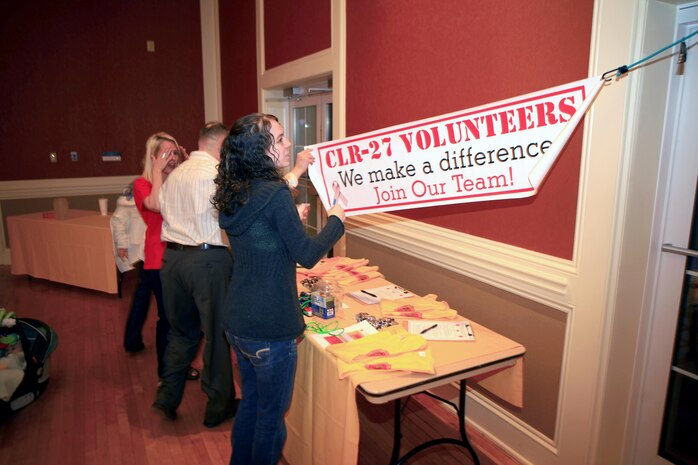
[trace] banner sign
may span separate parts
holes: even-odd
[[[526,197],[535,195],[574,130],[585,114],[604,82],[600,77],[595,77],[478,107],[311,146],[316,160],[307,171],[326,209],[339,201],[344,208],[347,216],[450,204]]]

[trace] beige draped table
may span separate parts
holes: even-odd
[[[343,380],[338,379],[337,359],[325,350],[312,338],[307,337],[298,345],[298,362],[293,397],[286,421],[288,435],[283,455],[290,465],[353,465],[357,463],[360,431],[355,392],[359,392],[374,404],[395,401],[397,438],[399,438],[399,425],[400,399],[418,393],[454,382],[459,384],[462,416],[459,421],[464,422],[465,380],[474,379],[493,393],[514,405],[522,406],[523,364],[525,347],[470,320],[476,340],[465,342],[428,341],[435,363],[436,374],[432,375],[403,372],[374,372],[354,374]],[[343,302],[350,307],[337,312],[341,328],[355,323],[354,314],[365,312],[377,317],[382,316],[378,305],[365,305],[346,295]],[[380,286],[389,283],[382,279],[375,279],[352,287],[346,291]],[[478,461],[464,433],[461,439],[439,439],[466,447]],[[399,439],[394,445],[391,463],[398,463],[400,448]],[[313,317],[305,320],[323,323],[334,321]]]
[[[109,222],[110,216],[102,216],[98,211],[69,210],[66,219],[56,219],[52,212],[27,214],[7,217],[7,221],[11,258],[11,274],[24,274],[34,277],[114,294],[118,293],[117,276],[113,242]]]

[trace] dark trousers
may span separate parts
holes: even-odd
[[[232,271],[232,256],[226,248],[203,250],[175,250],[167,248],[164,253],[161,271],[164,301],[168,319],[171,325],[170,336],[164,359],[165,368],[156,398],[158,404],[174,409],[178,408],[183,396],[187,370],[196,354],[203,330],[205,337],[201,385],[208,398],[206,418],[223,417],[232,410],[235,394],[231,361],[230,347],[223,331],[222,322],[225,298]]]
[[[127,321],[124,336],[124,349],[134,352],[142,350],[144,346],[142,332],[148,313],[152,294],[156,297],[158,319],[156,323],[156,347],[158,366],[158,376],[161,377],[163,372],[163,360],[167,344],[170,327],[164,308],[163,295],[159,270],[153,269],[143,269],[141,263],[139,267],[140,280],[133,297],[131,309]]]

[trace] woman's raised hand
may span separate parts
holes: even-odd
[[[159,171],[163,171],[167,165],[170,161],[176,158],[174,154],[174,150],[169,150],[162,153],[155,157],[153,164],[153,169]]]
[[[344,209],[338,201],[334,206],[327,211],[328,216],[333,216],[331,215],[337,216],[343,223],[345,220],[345,214]]]

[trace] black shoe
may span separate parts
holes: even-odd
[[[191,367],[187,370],[186,378],[187,380],[196,381],[196,380],[200,379],[200,372],[198,369]]]
[[[145,346],[142,342],[138,345],[132,346],[125,346],[125,351],[131,353],[137,353],[143,351]]]
[[[177,415],[175,410],[155,402],[151,405],[151,409],[156,413],[163,418],[167,420],[172,421],[176,420]]]
[[[239,400],[235,399],[231,408],[228,412],[221,416],[217,417],[206,415],[203,423],[205,427],[209,428],[213,428],[217,426],[225,421],[234,417],[237,411]]]

